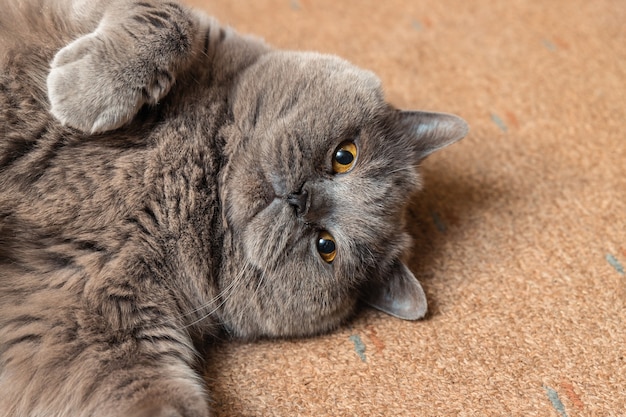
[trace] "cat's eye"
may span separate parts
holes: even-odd
[[[345,173],[351,170],[355,163],[357,158],[358,152],[357,147],[355,143],[351,141],[344,141],[337,147],[334,153],[332,163],[332,168],[334,173]]]
[[[317,249],[320,255],[324,261],[328,263],[332,263],[336,256],[337,251],[336,244],[335,240],[331,234],[325,231],[324,231],[319,234],[317,241]]]

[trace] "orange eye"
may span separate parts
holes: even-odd
[[[351,141],[343,141],[337,148],[333,156],[332,167],[334,173],[345,173],[351,170],[355,163],[357,158],[358,152],[357,148],[355,143]]]
[[[317,249],[320,255],[324,261],[328,263],[332,263],[336,256],[337,249],[336,248],[336,243],[333,237],[330,233],[324,231],[319,234],[317,242]]]

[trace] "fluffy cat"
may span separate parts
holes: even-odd
[[[429,154],[464,137],[468,126],[458,117],[446,114],[399,111],[384,101],[378,78],[335,57],[311,53],[278,51],[253,38],[241,36],[203,15],[174,2],[154,0],[0,0],[0,329],[0,415],[15,417],[84,417],[205,417],[210,414],[205,389],[197,369],[202,360],[197,350],[220,330],[240,338],[307,336],[331,330],[347,319],[361,300],[400,318],[419,319],[426,313],[426,300],[420,284],[400,260],[410,241],[404,229],[404,208],[421,183],[416,167]]]

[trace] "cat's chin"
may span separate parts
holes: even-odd
[[[248,330],[237,328],[227,327],[228,332],[240,339],[250,341],[260,339],[290,339],[307,338],[332,332],[351,319],[354,315],[356,308],[356,303],[350,303],[350,305],[339,310],[330,315],[319,317],[307,323],[301,322],[294,322],[292,318],[286,318],[287,326],[275,327],[277,326],[248,328]]]

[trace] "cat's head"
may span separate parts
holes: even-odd
[[[423,318],[427,308],[425,295],[419,283],[401,260],[411,241],[405,229],[404,210],[411,197],[421,186],[416,168],[427,155],[462,138],[467,132],[467,124],[458,117],[444,114],[399,111],[385,102],[377,77],[338,58],[310,53],[274,52],[264,56],[241,76],[231,102],[234,123],[228,145],[229,161],[222,180],[221,189],[227,233],[225,269],[219,289],[226,295],[219,314],[232,333],[242,337],[307,335],[332,329],[350,315],[359,299],[398,317],[412,319]]]

